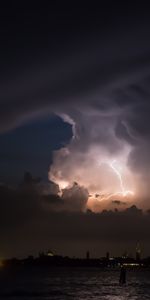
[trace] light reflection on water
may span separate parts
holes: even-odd
[[[4,270],[0,272],[0,299],[10,299],[15,300],[21,299],[25,300],[44,299],[64,300],[62,299],[79,300],[99,299],[108,300],[141,300],[150,299],[150,271],[127,271],[127,284],[122,286],[118,284],[119,278],[119,271],[104,271],[92,268],[92,269],[72,269],[70,268],[66,269],[62,268],[48,269],[33,268],[35,269],[13,270]]]

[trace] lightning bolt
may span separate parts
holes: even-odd
[[[110,166],[117,176],[119,180],[120,184],[121,192],[115,193],[118,194],[122,194],[124,197],[128,195],[128,194],[133,195],[134,195],[133,191],[127,190],[126,190],[124,186],[122,177],[121,173],[115,165],[116,164],[116,160],[114,160],[109,164]]]
[[[108,195],[103,197],[103,195],[101,199],[109,199],[113,196],[117,195],[121,195],[125,197],[125,196],[130,195],[134,195],[134,192],[129,190],[126,190],[124,186],[122,177],[121,172],[117,167],[116,165],[117,161],[115,160],[114,160],[111,162],[106,161],[103,163],[107,163],[116,175],[118,178],[120,185],[120,191],[121,192],[111,193]]]
[[[119,171],[116,167],[115,164],[116,164],[116,160],[113,160],[110,164],[110,166],[117,176],[119,180],[120,184],[121,192],[123,195],[126,193],[123,183],[122,177],[120,172]]]

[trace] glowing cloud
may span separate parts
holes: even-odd
[[[134,196],[133,185],[133,177],[127,165],[127,161],[128,155],[130,151],[129,147],[125,147],[120,154],[118,152],[118,159],[114,159],[108,151],[102,147],[92,144],[90,148],[86,149],[84,153],[80,152],[78,146],[79,141],[73,139],[67,148],[63,148],[59,150],[54,153],[53,165],[51,167],[49,174],[49,179],[55,181],[59,185],[62,195],[62,190],[67,188],[71,186],[74,182],[78,182],[79,184],[87,189],[89,193],[89,197],[87,206],[91,209],[95,210],[94,206],[100,203],[101,207],[96,210],[101,210],[106,205],[101,202],[108,202],[107,200],[116,200],[116,199],[121,200],[122,197],[125,197],[128,203],[130,198]]]
[[[131,171],[128,162],[129,157],[132,150],[132,146],[124,140],[119,138],[116,134],[116,127],[117,117],[120,112],[109,111],[105,114],[98,111],[90,111],[82,113],[80,112],[70,112],[68,119],[65,115],[65,121],[72,124],[72,138],[67,146],[55,151],[53,155],[53,161],[49,171],[49,179],[57,183],[61,190],[72,186],[73,182],[76,182],[87,189],[89,193],[88,205],[92,210],[95,205],[102,205],[97,209],[99,210],[103,209],[102,202],[109,200],[107,203],[113,200],[120,200],[126,197],[125,201],[129,202],[133,201],[133,196],[135,196],[136,187],[133,173]]]

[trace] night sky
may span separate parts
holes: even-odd
[[[0,257],[22,256],[52,249],[56,254],[84,256],[88,249],[93,256],[104,255],[108,250],[114,255],[120,255],[126,250],[134,255],[137,242],[141,244],[144,256],[150,254],[149,230],[150,226],[150,190],[149,186],[150,176],[150,43],[150,16],[149,7],[143,4],[116,4],[106,1],[98,7],[88,6],[66,6],[58,2],[45,5],[23,6],[23,4],[1,5],[0,14],[0,204]]]
[[[69,124],[64,122],[57,116],[49,115],[44,117],[38,118],[16,127],[0,135],[0,175],[1,181],[10,184],[17,184],[26,171],[29,171],[35,176],[39,175],[42,179],[47,180],[48,176],[48,172],[49,166],[52,161],[52,152],[60,148],[68,143],[72,136],[72,130]]]

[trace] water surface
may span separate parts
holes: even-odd
[[[18,299],[29,300],[39,299],[42,300],[47,299],[61,300],[65,299],[76,300],[102,299],[107,300],[141,300],[150,299],[150,272],[145,270],[127,271],[127,282],[124,286],[119,285],[119,271],[104,271],[99,269],[93,268],[48,268],[44,269],[36,267],[34,268],[30,268],[11,270],[6,270],[4,269],[0,271],[0,299],[9,299],[14,300]]]

